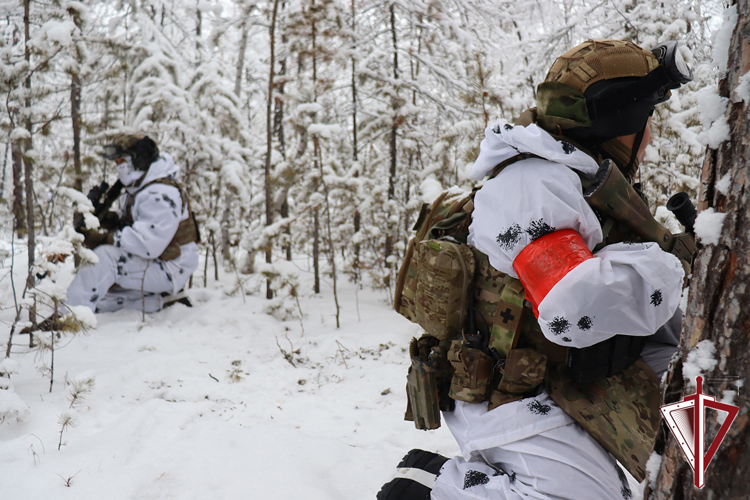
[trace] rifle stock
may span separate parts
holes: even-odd
[[[601,165],[594,181],[583,195],[589,204],[603,214],[625,224],[644,241],[656,242],[664,251],[673,254],[682,260],[691,263],[695,248],[695,243],[692,235],[685,233],[674,235],[653,217],[647,205],[611,160],[606,160]]]

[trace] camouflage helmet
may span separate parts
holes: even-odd
[[[674,41],[664,43],[649,51],[629,41],[613,40],[588,40],[565,53],[554,62],[545,79],[537,88],[537,101],[538,123],[548,131],[569,131],[566,135],[601,140],[637,133],[643,130],[656,105],[669,99],[671,90],[692,80],[692,73],[683,60]]]
[[[127,156],[131,157],[134,167],[138,170],[147,170],[151,163],[157,159],[159,155],[159,151],[155,142],[146,135],[140,134],[121,134],[113,138],[111,143],[103,146],[103,158],[110,159],[122,158]]]

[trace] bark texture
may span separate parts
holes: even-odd
[[[723,142],[717,150],[707,150],[701,182],[699,212],[710,208],[725,215],[718,244],[706,244],[700,247],[693,268],[692,282],[683,330],[680,360],[671,368],[668,380],[677,391],[666,390],[665,402],[670,403],[695,392],[694,386],[679,388],[683,380],[682,367],[694,347],[703,340],[710,340],[716,348],[716,367],[703,373],[707,382],[702,392],[721,401],[737,388],[736,380],[745,381],[745,388],[740,388],[732,403],[740,408],[739,414],[706,471],[704,488],[698,489],[693,484],[693,472],[682,451],[671,434],[666,436],[661,464],[653,486],[647,486],[644,497],[651,500],[674,499],[708,499],[737,500],[750,498],[750,449],[747,445],[750,440],[750,394],[746,388],[750,377],[750,190],[748,184],[750,159],[748,102],[741,100],[734,91],[741,77],[750,71],[750,0],[739,0],[734,3],[738,14],[738,22],[732,35],[726,76],[719,83],[719,94],[729,99],[726,114],[730,130],[730,140]],[[706,412],[706,435],[709,445],[719,428],[716,412]],[[725,193],[716,186],[727,175],[731,181]]]

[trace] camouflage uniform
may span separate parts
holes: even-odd
[[[125,192],[120,199],[119,220],[127,220],[128,225],[113,232],[112,244],[99,245],[93,250],[99,258],[98,264],[82,266],[68,290],[66,304],[71,305],[84,305],[96,311],[104,312],[127,308],[153,312],[161,309],[163,302],[162,294],[171,295],[180,292],[198,266],[198,247],[194,241],[180,245],[174,245],[175,236],[190,220],[190,213],[179,189],[174,183],[180,171],[169,154],[162,153],[160,157],[150,165],[141,181],[125,188]]]

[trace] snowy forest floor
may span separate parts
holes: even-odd
[[[12,376],[12,389],[31,409],[23,422],[7,421],[0,426],[0,499],[296,499],[319,500],[373,498],[405,452],[416,446],[453,456],[458,451],[447,428],[422,433],[403,420],[408,341],[419,330],[390,309],[385,292],[356,291],[353,284],[340,279],[341,327],[337,329],[330,283],[323,283],[323,294],[301,297],[304,320],[279,321],[263,313],[266,301],[261,294],[228,296],[226,292],[235,287],[236,277],[228,273],[221,280],[189,291],[194,308],[178,305],[145,317],[133,310],[97,315],[97,329],[66,339],[55,353],[55,381],[50,394],[50,380],[37,370],[48,361],[26,346],[28,336],[16,337],[12,358],[19,363],[19,373]],[[69,408],[70,381],[95,376],[95,386],[78,408]],[[14,312],[4,293],[2,347],[6,344]],[[74,426],[64,431],[60,452],[60,414],[71,414]],[[311,289],[308,272],[301,271],[304,288]],[[287,361],[281,349],[293,356]]]
[[[300,297],[304,317],[282,322],[262,312],[267,302],[260,293],[230,296],[238,278],[233,274],[222,274],[221,280],[189,291],[194,308],[179,304],[144,318],[135,310],[97,315],[97,328],[65,340],[55,354],[54,386],[38,369],[50,363],[26,346],[28,336],[17,337],[11,358],[19,364],[11,388],[31,410],[22,422],[6,420],[0,427],[0,499],[279,499],[331,500],[372,499],[383,483],[389,480],[399,459],[411,448],[425,448],[451,457],[459,452],[447,428],[422,433],[404,419],[408,340],[421,331],[392,310],[385,293],[356,289],[352,283],[340,279],[341,327],[336,329],[335,308],[330,283],[323,283],[323,294]],[[1,344],[4,348],[14,313],[7,279],[0,284],[3,298]],[[77,407],[70,408],[71,381],[95,378],[94,388]],[[60,451],[61,414],[73,416],[73,426],[63,431]],[[303,290],[311,290],[312,274],[300,269]],[[636,500],[640,497],[637,485],[633,484]]]

